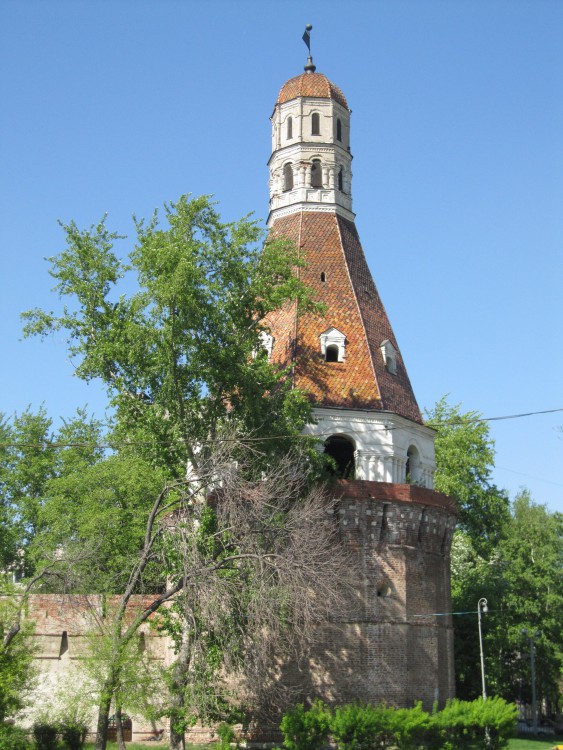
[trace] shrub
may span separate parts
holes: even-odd
[[[235,742],[237,738],[234,730],[230,724],[223,722],[216,727],[216,732],[220,740],[219,745],[220,750],[229,750],[231,743]]]
[[[508,703],[500,697],[492,697],[485,701],[480,698],[472,703],[475,720],[477,738],[490,750],[500,750],[508,746],[508,741],[516,732],[518,710],[515,705]]]
[[[82,750],[88,729],[86,725],[75,722],[67,722],[65,723],[61,723],[60,730],[60,735],[66,750]]]
[[[31,750],[31,744],[24,730],[14,726],[0,723],[0,750]]]
[[[38,722],[33,725],[32,731],[36,747],[37,750],[56,750],[57,746],[58,725],[45,722]]]
[[[393,745],[402,750],[415,750],[420,747],[431,747],[435,745],[435,736],[432,730],[432,717],[422,709],[422,705],[419,701],[412,709],[398,709],[393,711],[390,715],[390,728],[393,738]]]
[[[331,718],[329,710],[321,701],[314,701],[310,709],[306,710],[302,703],[284,714],[280,727],[284,736],[284,746],[289,750],[320,750],[327,742]]]
[[[340,750],[372,750],[375,745],[386,747],[392,743],[394,726],[393,716],[394,710],[385,706],[375,706],[356,704],[352,704],[336,709],[330,725],[331,734],[337,743]]]
[[[509,738],[514,734],[516,728],[517,710],[516,705],[508,703],[500,697],[493,697],[486,700],[479,698],[471,702],[454,699],[448,702],[443,710],[433,715],[433,721],[439,732],[444,750],[462,750],[470,747],[476,743],[481,747],[485,747],[489,750],[501,750],[507,746]]]

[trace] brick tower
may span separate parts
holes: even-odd
[[[355,225],[351,191],[350,110],[343,92],[316,69],[310,56],[304,72],[282,86],[272,114],[272,153],[269,163],[270,211],[268,223],[273,233],[291,238],[304,262],[298,273],[324,307],[323,314],[299,313],[295,305],[288,305],[268,318],[270,361],[292,368],[294,386],[310,393],[315,421],[305,431],[319,437],[319,445],[334,458],[340,479],[337,484],[340,534],[357,559],[359,574],[356,593],[345,617],[323,627],[323,641],[311,656],[305,690],[330,702],[361,700],[407,706],[420,699],[429,708],[435,699],[442,703],[454,694],[452,627],[450,613],[449,551],[455,522],[455,502],[433,490],[434,458],[434,431],[424,425],[395,336],[369,270]]]

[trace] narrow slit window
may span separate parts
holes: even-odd
[[[311,122],[311,135],[320,135],[320,117],[319,113],[312,113]]]
[[[338,190],[343,193],[343,169],[341,166],[338,173]]]
[[[284,191],[289,191],[293,189],[293,172],[291,163],[286,163],[283,169],[284,187]]]
[[[312,163],[311,172],[311,187],[316,188],[323,188],[322,179],[322,170],[321,161],[318,159],[314,159]]]
[[[341,120],[337,118],[337,140],[342,143],[342,127]]]
[[[293,138],[292,129],[292,118],[290,115],[287,120],[287,139],[289,140]]]
[[[62,634],[59,653],[59,658],[60,658],[69,651],[68,635],[67,631],[63,631]]]

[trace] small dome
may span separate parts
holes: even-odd
[[[330,82],[326,76],[322,74],[313,72],[306,72],[287,81],[282,88],[278,96],[276,104],[281,104],[298,97],[312,97],[333,99],[348,110],[348,105],[345,96],[339,88]]]

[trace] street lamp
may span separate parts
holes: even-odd
[[[534,634],[528,634],[528,629],[524,628],[521,631],[522,635],[528,638],[530,645],[530,656],[531,676],[532,698],[532,713],[533,733],[537,734],[538,729],[537,712],[536,689],[535,649],[535,638],[539,638],[541,635],[541,631],[537,630]]]
[[[488,604],[486,598],[480,598],[478,602],[478,627],[479,635],[480,657],[481,666],[482,688],[482,694],[483,700],[487,699],[486,689],[485,672],[484,657],[482,633],[481,620],[481,615],[488,613]]]

